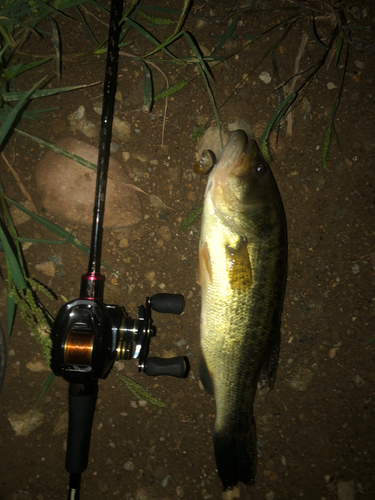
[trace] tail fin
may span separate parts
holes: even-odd
[[[215,432],[213,437],[216,463],[218,474],[222,482],[224,491],[240,482],[247,484],[253,484],[256,472],[256,462],[257,458],[256,443],[256,431],[254,418],[248,432],[229,433],[221,432]]]

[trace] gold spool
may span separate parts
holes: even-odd
[[[94,335],[90,333],[81,333],[70,330],[67,336],[64,348],[64,361],[65,365],[91,365],[92,354],[93,350],[94,340]]]

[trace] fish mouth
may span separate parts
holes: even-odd
[[[216,175],[220,178],[232,175],[238,177],[245,176],[249,169],[253,159],[257,152],[258,148],[254,140],[248,140],[246,133],[242,130],[236,130],[231,135],[219,158],[214,170],[217,170]]]

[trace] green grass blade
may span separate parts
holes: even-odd
[[[200,51],[196,44],[192,38],[187,32],[184,31],[180,33],[187,39],[187,40],[196,57],[198,61],[199,67],[203,69],[204,73],[207,77],[210,80],[211,76],[210,72],[206,63],[203,59],[201,55]]]
[[[218,128],[220,137],[221,147],[223,148],[222,136],[221,129],[221,121],[219,113],[216,105],[215,100],[213,95],[207,78],[205,74],[203,69],[199,63],[198,66],[202,76],[205,81],[212,107],[213,107],[216,124]]]
[[[24,105],[27,100],[41,83],[45,80],[46,76],[44,78],[35,84],[29,91],[24,93],[24,96],[11,111],[6,119],[3,123],[0,129],[0,145],[3,145],[5,139],[13,125],[14,122],[19,115]]]
[[[262,134],[260,140],[260,142],[268,141],[268,138],[273,129],[281,120],[286,113],[287,109],[296,97],[296,93],[295,92],[288,95],[282,102],[269,121]]]
[[[130,18],[126,18],[125,22],[132,27],[140,34],[144,37],[150,42],[156,46],[156,48],[150,53],[145,56],[145,58],[150,55],[151,55],[160,50],[162,50],[167,54],[174,59],[176,59],[174,55],[167,49],[166,48],[167,43],[161,43],[152,35],[140,25],[134,21]]]
[[[335,65],[337,66],[340,57],[343,44],[344,35],[343,30],[340,30],[340,31],[337,43],[335,57]]]
[[[147,112],[150,112],[152,108],[153,96],[152,78],[150,69],[149,68],[146,63],[142,60],[141,61],[144,78],[144,107]]]
[[[6,300],[6,304],[7,324],[7,332],[8,338],[11,334],[14,322],[16,307],[14,299],[12,294],[8,293]]]
[[[154,102],[156,102],[172,94],[181,90],[186,86],[187,86],[189,82],[187,81],[183,81],[185,82],[180,82],[172,87],[162,92],[156,96],[154,98]]]
[[[91,84],[86,84],[61,88],[53,89],[46,89],[36,90],[33,94],[28,96],[29,99],[35,99],[43,97],[48,97],[60,93],[72,91],[92,86],[99,84],[101,82],[95,82]],[[10,102],[15,101],[24,100],[26,95],[31,92],[23,92],[6,92],[2,94],[2,96],[5,102]],[[39,86],[37,83],[35,87]]]
[[[231,24],[219,43],[210,56],[214,56],[218,54],[218,53],[232,35],[237,27],[238,23],[241,18],[241,14],[237,16]]]
[[[14,249],[12,244],[11,237],[5,233],[4,229],[0,225],[0,238],[5,254],[6,261],[7,267],[12,278],[17,288],[22,289],[26,289],[26,282],[24,278],[23,272],[20,265]]]
[[[175,30],[173,36],[174,36],[179,32],[184,21],[187,10],[190,3],[190,0],[184,0],[184,5],[181,13]]]
[[[324,169],[328,168],[327,160],[328,152],[330,141],[332,130],[332,123],[330,123],[326,133],[323,147],[322,156],[323,167]]]
[[[142,386],[131,379],[130,378],[120,374],[113,370],[111,370],[126,386],[132,393],[135,397],[139,399],[143,399],[148,401],[152,404],[159,407],[163,407],[167,406],[158,398],[153,396],[145,389]]]
[[[321,40],[317,33],[315,23],[315,19],[313,16],[312,19],[310,21],[310,29],[314,39],[318,46],[324,49],[325,50],[328,48]]]
[[[47,379],[44,383],[43,385],[40,393],[34,407],[33,412],[35,411],[41,399],[50,385],[54,379],[55,378],[55,374],[51,372]]]
[[[15,131],[24,136],[38,143],[47,148],[48,148],[70,160],[74,161],[84,166],[93,170],[97,169],[96,165],[83,158],[78,156],[63,149],[38,137],[23,131],[19,129],[15,129]]]
[[[85,253],[89,253],[88,247],[75,238],[72,234],[65,230],[61,228],[55,224],[32,212],[4,194],[4,198],[10,203],[28,215],[33,219],[45,227],[52,232],[57,236],[65,240],[70,243],[77,248],[85,252]]]
[[[51,59],[52,58],[45,58],[26,64],[21,64],[15,65],[8,69],[9,68],[4,68],[3,71],[5,77],[7,81],[9,81],[15,78],[21,74],[45,63]]]
[[[190,140],[191,140],[192,143],[196,142],[204,133],[206,129],[207,128],[203,125],[199,125],[196,129],[192,135]]]
[[[98,47],[99,43],[89,25],[86,20],[85,16],[82,13],[80,9],[79,9],[77,5],[76,8],[75,8],[78,13],[78,14],[90,37],[93,41],[96,47],[97,45]]]
[[[58,240],[51,240],[37,239],[21,237],[18,237],[17,240],[22,243],[44,244],[53,245],[58,245],[68,243],[69,241],[68,239]]]
[[[45,227],[50,231],[63,240],[64,243],[69,243],[78,249],[88,254],[90,253],[89,248],[70,233],[48,220],[32,212],[4,194],[4,199],[28,215],[37,222]],[[105,261],[101,260],[102,264],[113,273],[117,272],[111,268]]]
[[[52,40],[56,56],[56,69],[57,75],[60,80],[61,76],[61,43],[59,30],[58,25],[54,18],[50,16],[49,15],[49,20],[51,24],[52,32]]]
[[[169,25],[177,23],[177,21],[172,20],[168,18],[165,18],[155,17],[147,14],[141,10],[139,12],[139,16],[141,17],[152,24],[158,26],[169,26]]]
[[[179,228],[180,231],[183,231],[189,227],[194,221],[202,212],[203,211],[203,207],[197,207],[182,223]]]

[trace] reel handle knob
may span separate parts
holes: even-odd
[[[172,376],[179,378],[184,378],[187,374],[189,366],[188,359],[182,355],[177,357],[171,358],[147,357],[143,371],[149,376],[167,375]]]
[[[152,296],[149,300],[150,308],[157,312],[174,314],[178,315],[182,313],[184,308],[185,303],[184,296],[180,294],[159,293]]]

